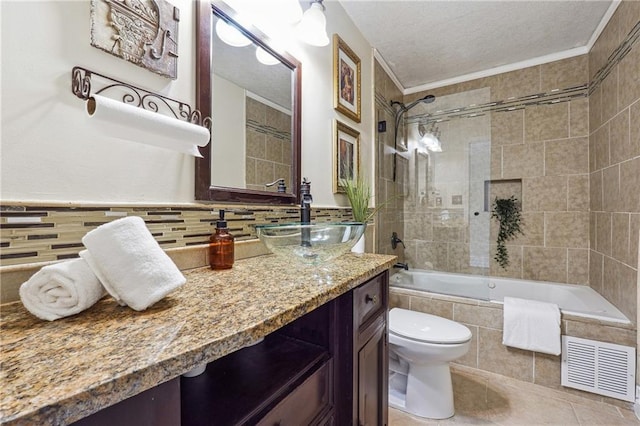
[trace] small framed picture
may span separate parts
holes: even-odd
[[[333,178],[333,193],[341,193],[345,192],[341,184],[341,180],[357,180],[359,168],[360,133],[354,129],[337,120],[334,120],[334,155]]]
[[[359,58],[337,34],[333,34],[333,38],[334,56],[333,54],[334,77],[334,108],[339,112],[358,123],[361,121],[361,62]]]

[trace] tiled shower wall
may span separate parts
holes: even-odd
[[[290,179],[292,159],[291,140],[291,115],[287,114],[250,97],[246,97],[246,113],[247,119],[246,132],[247,136],[246,159],[246,185],[248,189],[277,191],[276,185],[266,189],[265,184],[273,182],[277,179],[284,178],[287,188],[292,188]]]
[[[508,243],[511,264],[505,271],[492,259],[488,273],[494,275],[592,286],[620,308],[627,316],[636,321],[637,236],[640,229],[640,117],[640,44],[635,36],[640,16],[640,2],[627,1],[621,4],[590,54],[405,96],[405,104],[431,93],[438,98],[482,88],[490,88],[491,101],[506,104],[535,95],[539,100],[511,110],[491,111],[491,180],[521,180],[524,235]],[[404,255],[409,263],[419,268],[426,264],[443,271],[477,273],[464,259],[468,259],[469,230],[466,224],[455,232],[434,219],[436,212],[419,209],[396,214],[404,228],[404,240],[409,243]],[[455,118],[445,124],[450,127],[470,122],[470,118]],[[555,102],[552,98],[562,90],[576,94]],[[496,226],[493,222],[491,240],[495,242]],[[602,80],[602,68],[609,68],[609,74]],[[376,76],[376,82],[383,82],[385,78]],[[381,67],[376,67],[376,74],[384,72]],[[492,243],[491,258],[496,251]],[[440,248],[426,251],[425,247]]]
[[[621,309],[631,319],[636,322],[638,257],[638,236],[640,229],[640,43],[637,39],[640,34],[640,2],[626,1],[621,4],[589,54],[590,79],[601,82],[593,87],[589,98],[590,160],[590,285]],[[630,34],[636,37],[629,40]]]
[[[556,92],[575,87],[585,87],[588,82],[588,57],[581,56],[407,96],[406,102],[429,93],[441,97],[482,88],[490,88],[490,101],[506,104],[533,95],[539,95],[537,101],[514,105],[513,109],[489,111],[491,132],[490,177],[493,196],[500,187],[519,180],[517,195],[521,202],[524,234],[507,243],[510,263],[505,271],[493,259],[497,226],[492,223],[489,274],[535,280],[588,285],[589,234],[588,170],[588,100],[584,88],[581,96],[567,97],[555,103],[550,102]],[[436,269],[451,272],[477,272],[469,262],[469,225],[462,226],[457,232],[451,232],[449,224],[440,223],[431,211],[425,211],[422,223],[431,229],[423,233],[427,239],[407,237],[415,247],[415,252],[406,254],[415,265],[431,264]],[[444,123],[449,127],[469,127],[479,117],[469,118],[454,118]],[[443,132],[443,151],[447,148]],[[435,251],[422,248],[438,246]]]
[[[394,159],[393,155],[395,124],[395,111],[391,105],[391,101],[402,101],[402,93],[376,60],[375,63],[375,96],[377,123],[386,127],[384,131],[378,131],[376,146],[377,151],[375,204],[388,202],[379,212],[377,216],[377,252],[383,254],[390,254],[398,256],[399,263],[404,261],[404,251],[401,245],[393,249],[391,243],[391,235],[395,231],[400,239],[405,240],[404,227],[403,199],[404,189],[401,179],[394,183],[393,177]],[[396,163],[396,172],[398,176],[402,176],[407,165],[401,160]]]

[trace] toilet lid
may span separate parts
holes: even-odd
[[[390,332],[403,337],[425,342],[446,344],[463,343],[469,341],[472,336],[471,331],[465,326],[454,321],[433,315],[399,308],[392,308],[389,313],[389,328]]]

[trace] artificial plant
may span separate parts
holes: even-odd
[[[357,222],[367,223],[380,209],[393,199],[393,198],[382,203],[373,209],[369,209],[369,204],[372,197],[371,188],[361,175],[359,175],[354,179],[341,179],[340,184],[344,190],[351,206],[353,219]]]
[[[523,234],[522,228],[521,207],[518,199],[513,195],[508,198],[495,198],[492,208],[491,217],[497,219],[499,224],[499,229],[497,239],[497,250],[494,258],[504,270],[509,264],[509,256],[505,243],[514,238],[518,234]]]

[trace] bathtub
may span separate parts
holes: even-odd
[[[612,322],[626,324],[630,323],[626,316],[612,304],[594,290],[587,286],[530,281],[517,279],[480,276],[418,270],[406,271],[402,270],[391,276],[390,282],[391,286],[447,295],[477,299],[502,304],[505,296],[555,303],[559,306],[562,313]]]

